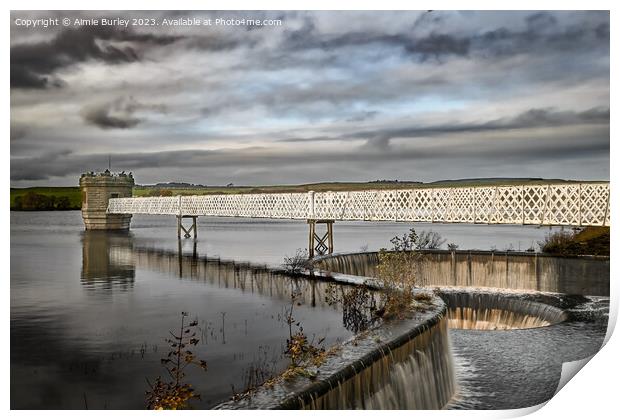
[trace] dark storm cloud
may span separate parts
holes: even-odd
[[[468,54],[470,39],[456,37],[448,34],[439,34],[433,33],[427,36],[417,37],[407,34],[387,34],[368,32],[352,32],[338,35],[320,34],[316,29],[314,22],[308,18],[300,29],[286,32],[283,44],[285,49],[296,51],[316,48],[328,51],[346,47],[366,47],[374,45],[401,47],[406,53],[418,56],[422,61],[432,57],[437,58],[446,55],[464,56]]]
[[[523,31],[513,30],[504,27],[485,32],[481,35],[472,37],[472,44],[483,56],[492,57],[519,54],[557,53],[566,50],[576,51],[591,48],[597,49],[609,47],[609,39],[608,24],[584,22],[579,24],[573,24],[560,28],[555,17],[547,13],[538,13],[526,17],[527,26]]]
[[[382,149],[390,146],[390,140],[397,138],[418,138],[423,137],[428,138],[452,134],[461,134],[481,132],[499,132],[509,130],[527,129],[545,127],[554,127],[586,124],[599,125],[609,125],[610,117],[610,112],[609,108],[598,107],[581,112],[559,111],[551,109],[531,109],[512,117],[502,118],[480,123],[454,123],[446,122],[439,125],[432,125],[426,126],[422,125],[393,128],[358,131],[338,136],[286,138],[279,141],[284,142],[300,142],[334,140],[351,140],[368,139],[367,146]]]
[[[200,35],[193,36],[187,39],[183,46],[189,49],[194,49],[214,52],[232,50],[242,46],[249,47],[253,47],[259,43],[259,40],[241,36],[236,33],[231,34],[227,33],[220,34]]]
[[[25,125],[21,124],[11,121],[10,128],[10,140],[18,140],[25,137],[27,133],[27,129]]]
[[[360,122],[368,120],[373,118],[380,114],[379,113],[378,111],[367,111],[355,115],[345,120],[348,122]]]
[[[59,86],[63,83],[53,74],[58,70],[86,60],[98,60],[107,64],[129,63],[140,60],[143,50],[149,46],[170,44],[182,38],[178,36],[138,33],[130,29],[118,30],[110,26],[84,26],[76,28],[67,28],[60,32],[52,40],[32,43],[21,43],[12,46],[10,58],[11,68],[11,87],[41,89],[54,86]],[[103,43],[102,41],[117,42],[117,45]]]
[[[142,103],[131,97],[121,97],[111,102],[87,107],[83,110],[83,118],[88,123],[103,129],[110,129],[114,128],[123,129],[133,128],[144,120],[134,115],[140,111],[153,111],[161,113],[166,112],[166,108],[162,105],[149,105]]]
[[[81,172],[101,168],[111,150],[118,168],[135,171],[143,183],[195,176],[193,182],[234,179],[235,184],[348,179],[352,180],[387,179],[498,176],[510,165],[512,176],[608,177],[609,149],[609,12],[201,12],[150,12],[159,17],[281,18],[285,24],[277,27],[184,27],[149,29],[152,33],[85,28],[52,32],[12,28],[11,79],[11,90],[11,177],[16,187],[33,184],[25,180],[49,180],[48,184],[74,182]],[[97,17],[97,12],[80,12],[80,17]],[[137,16],[137,12],[126,12],[123,17]]]
[[[548,51],[554,52],[563,48],[599,48],[609,44],[609,23],[592,23],[586,22],[565,27],[559,27],[556,17],[548,13],[540,12],[525,17],[526,27],[522,30],[513,30],[503,27],[477,34],[460,35],[448,33],[435,32],[422,36],[414,34],[412,29],[419,26],[424,19],[418,18],[411,29],[402,33],[390,34],[368,31],[350,32],[342,34],[321,34],[311,18],[306,18],[302,27],[296,30],[285,32],[283,45],[287,50],[298,51],[308,49],[320,49],[328,51],[349,47],[362,47],[383,46],[401,48],[403,52],[422,61],[432,58],[437,59],[451,55],[465,57],[474,54],[487,57],[524,53],[538,53]],[[434,19],[435,23],[440,19]]]
[[[493,132],[511,130],[577,125],[582,124],[602,124],[609,125],[610,113],[609,108],[595,108],[581,112],[556,111],[551,109],[531,109],[511,118],[503,118],[481,123],[453,124],[447,123],[437,126],[431,126],[421,127],[417,126],[375,131],[364,131],[354,133],[349,137],[355,139],[364,138],[368,139],[367,145],[372,147],[385,148],[390,146],[390,140],[396,138],[406,138],[429,137],[448,134],[461,134],[475,132]]]
[[[495,162],[500,166],[509,162],[520,165],[548,160],[551,155],[555,159],[573,159],[586,156],[601,158],[609,154],[608,128],[597,129],[593,128],[582,132],[577,130],[570,135],[533,134],[527,140],[512,138],[489,142],[485,139],[463,141],[457,137],[441,142],[428,143],[418,148],[398,146],[383,150],[376,148],[367,148],[332,150],[316,148],[300,153],[294,150],[279,151],[262,147],[249,147],[238,149],[196,150],[138,153],[119,153],[111,155],[115,167],[128,170],[178,168],[194,168],[211,171],[223,171],[222,174],[233,174],[236,167],[245,170],[261,170],[265,168],[291,168],[314,165],[318,168],[333,167],[347,167],[353,160],[358,165],[386,165],[397,167],[403,162],[429,163],[450,159],[468,161],[481,160]],[[11,180],[41,180],[75,174],[102,167],[102,162],[107,162],[108,154],[75,154],[67,150],[35,158],[13,158],[11,162]]]

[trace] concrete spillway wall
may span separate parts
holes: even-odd
[[[417,277],[419,285],[424,286],[489,287],[516,290],[529,290],[570,294],[604,296],[609,296],[610,278],[609,258],[592,256],[564,257],[536,253],[473,251],[450,251],[434,250],[422,252],[427,256],[419,266]],[[375,277],[379,259],[377,251],[347,254],[336,254],[316,259],[316,267],[326,271],[366,277]]]
[[[244,398],[219,404],[216,409],[417,409],[440,409],[448,403],[455,391],[455,380],[449,341],[445,303],[436,296],[427,310],[414,313],[411,318],[390,323],[357,336],[351,341],[345,343],[319,367],[316,379],[298,377],[291,381],[281,381],[268,387],[263,386]]]

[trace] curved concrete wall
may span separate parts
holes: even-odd
[[[390,408],[413,409],[440,409],[448,403],[455,391],[455,379],[449,342],[445,303],[436,296],[430,309],[415,314],[413,318],[387,324],[367,332],[342,345],[337,354],[331,356],[319,367],[316,379],[299,377],[291,381],[281,381],[272,386],[258,388],[254,393],[239,400],[222,403],[215,409],[345,409],[358,408],[377,409]],[[399,407],[391,407],[395,400],[399,402]],[[408,398],[398,398],[404,394]]]
[[[427,255],[418,272],[418,283],[422,286],[487,287],[518,290],[530,290],[570,294],[602,296],[609,296],[610,279],[609,258],[588,256],[574,257],[564,257],[533,253],[474,251],[449,251],[435,250],[423,252]],[[322,270],[358,276],[375,277],[378,260],[378,252],[364,252],[366,253],[334,254],[316,259],[316,267]]]

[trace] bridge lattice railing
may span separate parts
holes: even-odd
[[[574,183],[568,184],[527,185],[486,187],[429,188],[394,190],[372,190],[341,192],[205,195],[195,196],[115,198],[109,200],[108,213],[193,215],[262,218],[311,219],[385,221],[459,223],[557,225],[580,226],[610,226],[609,183]]]

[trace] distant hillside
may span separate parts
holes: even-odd
[[[81,195],[79,187],[32,187],[28,188],[10,188],[10,210],[34,211],[49,210],[79,210],[81,207]]]
[[[465,184],[469,185],[474,184],[491,184],[493,185],[523,183],[527,184],[532,183],[554,183],[577,182],[575,181],[570,181],[562,179],[546,179],[538,177],[531,178],[525,177],[497,177],[495,178],[469,178],[450,180],[442,180],[434,181],[424,184],[427,185],[432,186],[440,184],[448,184],[452,185],[461,184]]]
[[[179,182],[160,183],[152,185],[137,185],[134,189],[134,196],[161,196],[184,195],[259,193],[289,193],[314,191],[318,192],[331,191],[354,191],[368,189],[398,189],[432,187],[451,187],[529,184],[564,183],[572,183],[580,181],[557,179],[529,178],[473,178],[469,179],[442,180],[426,183],[415,181],[379,180],[364,182],[330,182],[295,185],[249,186],[209,186]],[[81,208],[81,195],[78,187],[32,187],[28,188],[11,188],[10,192],[11,210],[65,210]]]
[[[206,185],[198,184],[194,184],[182,182],[168,182],[166,183],[159,183],[151,185],[144,185],[141,187],[150,188],[206,188]]]

